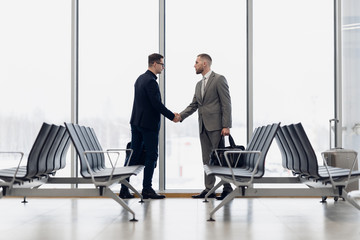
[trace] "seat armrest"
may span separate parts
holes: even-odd
[[[109,149],[105,151],[84,151],[83,153],[86,160],[86,163],[93,182],[95,186],[105,186],[107,187],[111,185],[111,181],[113,177],[114,172],[118,163],[119,158],[122,151],[128,151],[129,149]],[[88,158],[87,159],[87,154],[92,154],[95,153],[102,153],[107,155],[111,165],[112,170],[111,171],[108,181],[102,182],[96,181],[93,169],[91,169]],[[112,161],[111,155],[115,153],[116,157],[115,162],[113,159]],[[130,148],[131,152],[132,155],[132,150]]]
[[[116,152],[121,151],[130,152],[129,158],[126,165],[127,166],[129,165],[130,161],[131,158],[133,153],[133,149],[126,149],[116,148],[113,148],[105,150],[108,152]]]
[[[351,177],[351,175],[355,168],[356,164],[358,161],[358,154],[356,151],[350,150],[344,150],[340,152],[337,152],[337,154],[344,154],[353,153],[354,155],[354,159],[352,163],[352,167],[350,169],[347,180],[345,183],[345,188],[346,188],[348,184]],[[337,186],[334,180],[333,179],[331,172],[327,163],[327,160],[326,155],[331,151],[326,151],[321,153],[323,160],[324,165],[329,176],[331,183],[334,188]]]
[[[24,156],[24,153],[20,151],[0,151],[0,154],[11,154],[15,155],[19,154],[20,156],[20,158],[12,179],[10,182],[2,183],[2,185],[7,185],[11,188],[12,187],[14,182],[15,182],[16,176],[20,167],[22,161]]]
[[[233,180],[235,185],[236,185],[236,179],[235,175],[231,166],[231,164],[228,157],[228,154],[238,153],[245,154],[253,153],[258,154],[258,158],[257,158],[255,166],[252,172],[251,177],[247,184],[252,184],[254,177],[255,173],[256,174],[260,160],[261,155],[261,151],[255,151],[237,150],[230,150],[224,152],[225,159],[228,166],[232,175]]]

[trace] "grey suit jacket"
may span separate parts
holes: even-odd
[[[183,120],[189,116],[197,110],[198,110],[199,126],[199,131],[201,132],[204,126],[207,131],[211,131],[220,130],[223,128],[231,128],[232,126],[231,105],[231,101],[228,84],[224,76],[212,72],[208,80],[205,88],[204,97],[201,97],[201,87],[202,83],[201,80],[196,84],[195,93],[192,101],[186,109],[180,113],[182,120]]]

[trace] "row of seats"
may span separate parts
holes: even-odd
[[[342,182],[350,177],[354,181],[360,177],[360,171],[356,170],[340,168],[339,167],[327,166],[326,162],[321,166],[318,165],[318,161],[314,150],[301,123],[282,126],[277,133],[276,140],[279,146],[282,156],[282,166],[287,169],[293,172],[294,175],[298,175],[302,178],[325,183],[323,184],[331,183],[332,180],[336,182]],[[354,151],[351,151],[346,154],[352,154],[351,158],[355,161],[358,154]]]
[[[228,159],[229,154],[238,154],[240,153],[245,155],[243,164],[239,167],[234,168],[227,166],[219,166],[208,164],[204,166],[205,174],[210,175],[221,176],[229,180],[233,184],[237,185],[236,178],[242,183],[244,179],[257,178],[261,178],[265,173],[265,159],[268,151],[279,127],[280,123],[273,124],[256,128],[245,150],[245,151],[238,150],[233,152],[229,151],[225,151],[225,155]]]
[[[65,123],[66,128],[70,136],[74,146],[78,154],[80,162],[80,173],[83,178],[101,179],[101,181],[105,182],[112,178],[120,177],[125,178],[129,177],[132,175],[136,175],[141,172],[144,167],[143,165],[137,165],[122,167],[117,167],[117,161],[114,161],[109,157],[112,167],[106,167],[104,153],[109,154],[114,153],[118,156],[119,151],[133,151],[130,149],[113,149],[104,151],[100,144],[93,128],[70,123]]]
[[[290,171],[301,179],[304,179],[308,181],[318,182],[324,185],[330,185],[337,192],[337,196],[334,197],[335,201],[340,197],[346,200],[355,207],[360,210],[360,206],[358,200],[360,195],[358,191],[347,193],[346,188],[349,183],[356,182],[360,179],[360,171],[355,169],[357,158],[357,152],[352,150],[338,149],[333,149],[322,153],[324,165],[320,166],[318,165],[318,161],[315,153],[304,129],[301,123],[285,125],[280,128],[276,136],[276,140],[280,149],[282,156],[282,166]],[[353,160],[352,168],[350,169],[328,166],[326,156],[328,154],[345,154],[347,158]],[[322,202],[325,202],[328,196],[322,196]]]
[[[224,153],[227,158],[233,154],[246,154],[244,164],[242,167],[229,165],[225,166],[204,165],[205,174],[217,176],[221,180],[214,188],[210,190],[206,196],[205,202],[207,202],[207,197],[217,189],[224,183],[233,183],[236,187],[230,194],[211,211],[209,221],[214,221],[212,217],[214,213],[237,196],[321,196],[325,200],[327,196],[334,196],[335,201],[338,197],[342,197],[355,207],[360,209],[360,205],[356,202],[359,192],[347,194],[345,189],[348,183],[358,181],[360,177],[360,171],[352,169],[345,169],[337,167],[328,166],[325,160],[323,166],[318,166],[318,160],[304,129],[301,123],[282,126],[281,127],[280,123],[256,128],[250,141],[245,151],[235,150],[229,150]],[[274,137],[277,141],[282,157],[282,166],[292,172],[294,176],[277,178],[271,177],[264,177],[265,173],[265,158]],[[276,188],[277,184],[301,184],[309,187],[300,189],[299,188],[289,189],[282,186]],[[354,151],[345,151],[344,149],[343,153],[350,154],[355,163],[358,154]],[[267,187],[263,188],[254,186],[253,183],[268,184],[276,185],[271,188]],[[336,149],[336,154],[342,150]],[[230,159],[226,159],[229,164]]]
[[[23,154],[17,167],[0,170],[0,187],[2,187],[0,194],[0,198],[4,196],[23,196],[25,201],[26,196],[39,196],[44,197],[49,196],[53,197],[57,196],[61,197],[65,196],[72,197],[87,197],[91,196],[96,197],[103,196],[112,198],[133,215],[132,221],[136,221],[134,211],[117,195],[109,188],[114,184],[124,184],[134,191],[142,200],[142,196],[126,179],[141,172],[144,166],[140,165],[136,166],[123,166],[123,163],[119,161],[120,152],[125,151],[133,151],[128,149],[121,149],[103,150],[92,128],[70,123],[65,123],[65,126],[43,123],[29,154],[25,165],[21,166]],[[71,141],[76,150],[80,164],[80,171],[81,177],[54,177],[55,173],[66,166],[66,156]],[[47,188],[39,189],[42,184],[84,184],[88,185],[93,183],[95,187],[75,188]],[[106,167],[105,159],[110,161],[110,167]],[[116,161],[111,159],[111,155],[115,155]]]
[[[21,183],[28,182],[46,177],[51,174],[52,176],[59,170],[65,167],[66,163],[66,154],[70,145],[69,135],[64,126],[60,126],[52,124],[43,123],[32,147],[28,155],[26,164],[21,167],[21,161],[17,167],[6,169],[0,169],[0,178],[6,182]]]
[[[99,189],[99,195],[111,197],[133,215],[133,218],[129,221],[137,221],[134,211],[117,195],[110,189],[111,185],[120,183],[125,185],[141,198],[141,202],[143,202],[143,197],[127,180],[130,176],[139,174],[143,170],[144,166],[143,165],[123,166],[122,164],[118,167],[119,158],[121,152],[126,152],[130,151],[132,154],[132,149],[115,149],[103,150],[100,144],[93,128],[70,123],[65,123],[65,126],[78,155],[80,162],[80,174],[85,179],[91,179],[96,188]],[[106,167],[105,158],[110,162],[111,167]],[[115,160],[110,156],[115,155]],[[131,159],[131,153],[129,157]]]
[[[125,166],[117,167],[118,162],[121,151],[133,151],[128,149],[121,149],[103,150],[92,128],[65,122],[65,126],[51,125],[44,123],[41,128],[29,154],[26,166],[0,170],[0,179],[6,182],[0,183],[3,190],[1,195],[6,197],[6,190],[9,189],[8,196],[18,196],[24,193],[34,196],[46,196],[46,190],[50,196],[107,196],[112,198],[122,205],[126,210],[133,214],[132,221],[136,221],[135,214],[123,200],[118,197],[109,187],[113,184],[121,183],[126,185],[142,198],[140,194],[126,179],[141,172],[144,166]],[[274,138],[276,139],[282,155],[282,163],[283,167],[292,171],[296,179],[319,182],[325,185],[330,183],[338,191],[331,196],[343,196],[342,192],[348,182],[360,179],[360,172],[347,169],[318,165],[315,153],[301,123],[288,125],[280,127],[280,122],[256,128],[250,141],[244,151],[236,150],[225,151],[224,155],[228,164],[230,155],[235,154],[239,157],[243,154],[241,166],[226,166],[204,165],[205,173],[218,176],[222,180],[212,189],[208,193],[205,202],[208,196],[225,183],[231,183],[235,185],[235,189],[210,212],[210,221],[215,212],[237,196],[253,196],[261,192],[265,193],[269,192],[252,187],[255,180],[259,183],[268,183],[268,181],[260,182],[265,178],[265,158]],[[80,159],[80,174],[85,181],[81,181],[77,178],[60,178],[55,181],[56,178],[50,177],[65,166],[66,155],[71,141],[74,146]],[[23,188],[25,182],[31,182],[40,179],[46,179],[45,183],[70,183],[75,184],[82,183],[87,184],[92,182],[99,191],[96,193],[95,189],[68,189],[52,191],[52,189],[46,189],[42,191],[34,187],[30,192]],[[11,189],[9,182],[21,185],[16,191]],[[359,205],[353,200],[344,196],[349,202],[360,209]],[[110,159],[111,167],[106,167],[105,159]],[[110,156],[114,152],[117,160],[112,160]]]
[[[225,183],[230,183],[235,185],[235,189],[219,204],[211,211],[209,221],[215,221],[212,217],[214,213],[237,196],[244,196],[247,189],[252,187],[254,179],[261,179],[265,173],[265,161],[267,153],[276,134],[281,123],[276,123],[259,127],[255,129],[253,135],[244,151],[238,150],[231,150],[225,151],[225,158],[228,163],[231,155],[245,154],[243,165],[234,167],[229,165],[227,166],[217,166],[212,164],[212,163],[204,165],[204,170],[207,175],[213,175],[220,178],[222,180],[208,192],[205,197],[205,202],[207,202],[207,197],[214,192]]]

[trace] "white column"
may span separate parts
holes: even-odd
[[[159,136],[159,190],[161,191],[165,190],[165,148],[166,150],[165,143],[165,119],[163,115],[161,115],[161,126]],[[159,0],[159,53],[164,56],[164,62],[166,67],[165,42],[165,0]],[[166,68],[165,68],[159,76],[159,84],[162,100],[165,105],[165,78]]]
[[[79,0],[72,0],[72,6],[71,35],[71,123],[78,123],[78,62],[79,58],[78,53],[78,26],[79,20],[78,22],[79,8]],[[78,172],[78,166],[77,157],[75,149],[71,146],[71,177],[77,176]]]

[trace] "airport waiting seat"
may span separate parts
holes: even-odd
[[[2,154],[18,154],[20,157],[16,167],[0,169],[0,178],[2,181],[0,185],[3,189],[1,196],[6,196],[12,188],[32,188],[37,187],[37,188],[47,182],[49,175],[55,175],[55,172],[65,167],[65,161],[63,159],[67,152],[69,147],[69,137],[64,126],[60,126],[52,124],[43,123],[26,160],[26,162],[23,166],[23,159],[25,155],[23,152],[0,152]],[[27,197],[25,193],[23,197]],[[59,162],[63,161],[63,163]]]
[[[360,210],[360,206],[355,202],[348,198],[353,194],[348,194],[345,189],[349,183],[357,181],[360,179],[360,171],[353,169],[357,160],[357,153],[354,151],[350,151],[346,150],[342,152],[345,154],[350,154],[354,162],[351,169],[340,168],[338,167],[328,166],[325,158],[323,154],[323,165],[319,166],[315,152],[305,131],[301,123],[293,124],[280,127],[276,137],[283,159],[283,166],[292,171],[294,175],[297,175],[302,182],[306,184],[312,181],[319,184],[311,186],[316,189],[318,185],[319,191],[326,186],[331,186],[334,191],[335,199],[342,197],[354,206]],[[342,149],[333,149],[341,153]],[[327,196],[323,196],[322,202],[324,202]]]
[[[136,221],[135,214],[123,200],[110,189],[110,186],[121,183],[129,187],[137,195],[141,198],[141,202],[143,202],[143,197],[126,179],[131,176],[139,174],[143,170],[144,166],[143,165],[123,166],[118,167],[120,160],[119,162],[120,153],[129,151],[132,153],[132,149],[119,149],[103,150],[100,144],[93,128],[77,125],[79,124],[65,123],[65,126],[77,153],[80,163],[80,174],[85,179],[90,179],[99,191],[99,195],[106,195],[114,199],[128,211],[133,214],[133,219],[130,221]],[[106,166],[107,158],[109,167]]]
[[[237,196],[244,196],[247,190],[253,187],[254,179],[261,179],[265,173],[265,161],[267,153],[281,123],[275,123],[273,124],[256,128],[250,141],[244,151],[238,150],[229,150],[224,153],[228,166],[217,166],[208,164],[204,166],[205,173],[208,175],[214,175],[222,180],[208,192],[205,197],[205,202],[207,202],[207,197],[214,192],[225,183],[230,183],[235,185],[235,189],[228,195],[210,212],[210,221],[214,220],[212,217],[214,213]],[[228,158],[232,154],[240,154],[238,153],[244,154],[244,164],[240,167],[232,167]]]

